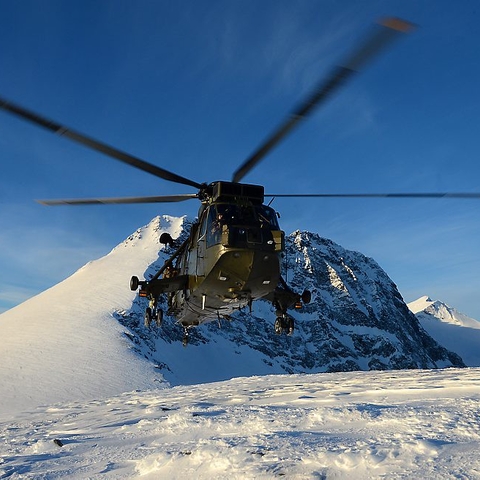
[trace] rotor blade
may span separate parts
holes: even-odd
[[[179,202],[199,197],[195,194],[181,194],[179,195],[156,196],[144,197],[128,197],[108,198],[86,199],[69,199],[47,200],[37,200],[38,203],[49,206],[70,205],[80,205],[103,204],[129,204],[152,203],[156,203]]]
[[[0,109],[3,109],[17,116],[47,129],[58,135],[67,137],[71,140],[84,145],[92,149],[161,178],[165,180],[191,186],[201,190],[202,185],[194,181],[175,174],[106,144],[89,137],[85,135],[37,114],[0,97]]]
[[[406,33],[413,28],[413,24],[396,18],[390,18],[380,22],[380,28],[373,33],[353,54],[342,66],[336,67],[326,82],[322,81],[314,90],[311,95],[291,113],[284,123],[280,125],[248,159],[238,168],[233,177],[233,182],[238,182],[266,156],[280,141],[312,111],[314,107],[318,106],[345,82],[369,60],[401,33]]]
[[[336,194],[267,194],[263,196],[270,198],[302,198],[300,197],[309,198],[441,198],[480,199],[480,193],[450,193],[447,192],[443,193],[372,193]]]

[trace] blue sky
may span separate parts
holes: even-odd
[[[321,78],[328,74],[369,33],[375,20],[387,16],[400,16],[420,26],[383,53],[244,178],[246,182],[264,184],[268,192],[480,192],[480,137],[478,133],[480,98],[480,6],[477,1],[297,1],[289,0],[187,1],[0,1],[0,95],[105,142],[196,181],[229,180],[235,170]],[[104,255],[136,229],[158,214],[195,216],[198,206],[194,201],[182,204],[73,207],[43,207],[33,199],[190,193],[193,189],[160,180],[0,112],[0,312],[64,279],[89,260]],[[395,282],[407,302],[428,294],[480,320],[480,200],[321,199],[305,200],[276,199],[273,205],[281,214],[281,227],[288,233],[296,229],[308,229],[376,259]],[[126,289],[130,275],[141,272],[126,272]]]

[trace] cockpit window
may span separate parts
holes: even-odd
[[[261,225],[262,226],[269,226],[273,230],[280,230],[278,223],[276,212],[272,208],[265,205],[258,205],[254,208],[256,208],[256,212]]]
[[[273,209],[265,205],[251,205],[223,204],[214,204],[209,207],[208,213],[204,218],[203,225],[201,230],[206,231],[207,243],[207,247],[220,243],[224,224],[226,227],[244,227],[263,228],[271,230],[279,230],[279,227],[276,213]]]
[[[216,207],[216,219],[227,225],[236,225],[262,227],[268,227],[274,229],[279,229],[278,223],[275,211],[266,205],[244,206],[233,204],[217,204],[215,207],[211,206],[211,210]]]
[[[237,205],[231,204],[216,204],[217,213],[223,223],[229,225],[235,225],[240,224],[251,223],[246,221],[249,214],[245,215],[247,207],[241,207]]]

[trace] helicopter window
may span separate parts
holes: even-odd
[[[275,212],[272,208],[265,205],[257,205],[253,206],[249,205],[220,204],[210,206],[209,217],[209,226],[216,222],[222,225],[236,225],[262,227],[267,226],[278,231],[279,227],[277,217]]]
[[[206,235],[207,247],[221,243],[223,226],[232,227],[242,227],[267,228],[271,230],[279,230],[279,227],[275,211],[271,208],[265,205],[254,205],[218,204],[211,205],[202,222],[201,236],[206,228]]]
[[[219,204],[216,206],[217,210],[217,214],[223,224],[230,225],[257,226],[258,224],[258,220],[254,208],[251,206],[243,206],[231,204]]]
[[[207,221],[203,223],[206,225],[207,241],[207,247],[220,243],[221,240],[222,226],[225,222],[224,215],[221,211],[217,211],[216,207],[212,205],[209,209]]]
[[[204,212],[201,217],[200,221],[199,222],[200,226],[199,231],[198,240],[202,239],[205,235],[206,234],[207,224],[206,219],[207,215],[206,212]]]
[[[256,205],[256,212],[261,226],[268,226],[274,230],[278,230],[280,229],[277,218],[276,212],[272,208],[265,205]]]
[[[223,223],[229,225],[238,223],[240,218],[239,209],[237,205],[225,204],[218,204],[216,207],[218,219]]]

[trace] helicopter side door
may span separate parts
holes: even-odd
[[[191,248],[194,250],[190,256],[190,260],[189,271],[198,277],[205,277],[205,254],[206,246],[207,226],[208,210],[205,210],[202,214],[199,220],[199,224],[197,230],[193,236]]]

